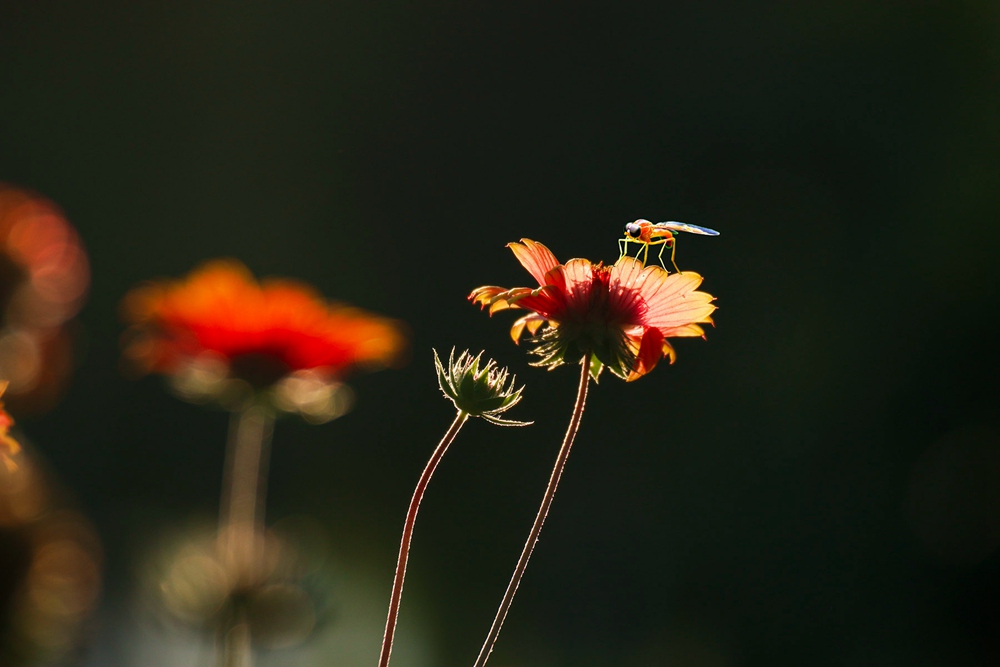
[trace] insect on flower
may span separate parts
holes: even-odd
[[[676,231],[709,236],[719,236],[719,231],[703,227],[675,221],[653,223],[644,219],[639,219],[625,225],[623,238],[619,239],[620,258],[627,254],[629,243],[636,243],[642,246],[643,266],[647,263],[649,245],[661,245],[658,256],[661,266],[665,269],[662,256],[664,248],[671,247],[670,259],[675,270],[681,272],[675,261],[676,241]]]
[[[509,334],[516,343],[525,331],[532,334],[531,342],[538,345],[531,352],[540,358],[533,365],[549,368],[590,359],[595,381],[604,367],[619,377],[630,382],[651,371],[663,356],[674,361],[675,352],[668,338],[704,336],[702,325],[712,323],[711,315],[715,308],[713,295],[697,290],[703,278],[695,272],[670,274],[661,267],[644,265],[635,258],[623,256],[611,267],[584,259],[573,259],[561,265],[547,247],[528,238],[508,245],[518,260],[538,283],[539,288],[484,286],[474,289],[468,299],[493,313],[509,309],[521,309],[531,311],[514,322]]]

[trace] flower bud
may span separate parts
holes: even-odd
[[[451,400],[457,409],[475,417],[480,417],[493,424],[505,426],[525,426],[533,423],[500,419],[500,415],[521,401],[523,386],[515,389],[515,377],[509,374],[506,368],[500,368],[492,358],[481,366],[482,352],[474,357],[466,350],[459,354],[456,360],[454,347],[450,354],[446,368],[434,350],[435,364],[439,386],[446,397]]]

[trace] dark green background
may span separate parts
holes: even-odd
[[[82,357],[72,387],[56,411],[21,425],[98,526],[107,550],[107,592],[92,634],[92,665],[122,663],[142,544],[198,515],[212,516],[217,500],[227,417],[171,398],[157,379],[128,382],[118,372],[118,300],[132,284],[153,276],[182,274],[207,257],[238,256],[257,273],[300,276],[332,297],[400,318],[412,328],[412,361],[405,369],[356,378],[357,409],[339,421],[315,428],[287,419],[276,428],[269,507],[271,518],[306,512],[326,522],[337,557],[382,573],[375,598],[387,597],[403,512],[421,466],[453,415],[434,384],[430,348],[485,348],[527,383],[525,403],[511,416],[538,421],[525,431],[469,424],[437,475],[421,513],[408,580],[438,666],[471,664],[524,538],[569,414],[577,372],[535,370],[506,336],[511,316],[488,318],[464,300],[476,285],[530,283],[503,244],[526,236],[547,244],[558,256],[613,260],[622,224],[638,217],[681,220],[720,229],[719,239],[682,238],[678,263],[703,274],[720,307],[707,341],[680,341],[678,362],[628,386],[610,377],[594,388],[568,472],[494,658],[496,666],[993,665],[1000,658],[1000,439],[997,416],[1000,194],[1000,6],[991,1],[563,3],[515,2],[120,2],[3,2],[0,6],[0,180],[30,187],[58,202],[81,232],[93,262],[92,294],[83,315]]]

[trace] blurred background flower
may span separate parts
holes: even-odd
[[[191,527],[178,533],[176,540],[167,540],[149,555],[144,578],[148,603],[158,598],[161,603],[155,610],[200,631],[212,639],[225,618],[231,614],[233,606],[247,606],[251,638],[261,648],[289,648],[300,644],[317,628],[332,618],[335,591],[330,565],[329,539],[321,525],[305,517],[287,517],[268,529],[259,580],[250,587],[233,577],[224,559],[220,557],[217,536],[209,527]]]
[[[51,407],[63,388],[72,367],[73,329],[71,320],[83,304],[89,284],[89,264],[79,236],[55,204],[24,189],[0,183],[0,378],[9,382],[8,400],[19,414],[43,411]]]
[[[12,457],[20,451],[20,446],[16,439],[10,435],[9,430],[13,426],[14,422],[11,416],[6,412],[2,400],[0,400],[0,463],[3,463],[8,469],[13,470],[17,465]],[[0,397],[1,399],[8,385],[7,381],[0,381]]]
[[[154,665],[158,667],[184,667],[215,664],[211,657],[219,640],[218,629],[234,606],[245,607],[258,664],[266,666],[321,664],[328,656],[337,656],[336,664],[346,667],[364,667],[372,665],[372,646],[377,649],[385,621],[385,574],[362,559],[347,557],[330,530],[313,516],[287,515],[268,528],[266,574],[260,585],[249,590],[239,586],[227,576],[226,565],[220,558],[211,522],[183,523],[151,540],[137,556],[138,591],[127,612],[139,630],[124,638],[125,654],[117,657],[104,646],[92,660],[93,664]],[[397,651],[403,663],[417,667],[432,667],[432,630],[427,618],[429,603],[426,593],[420,592],[406,602],[410,613],[401,622]],[[119,619],[114,625],[119,629],[125,624]]]
[[[195,401],[213,401],[233,412],[221,491],[219,529],[213,541],[191,545],[172,568],[173,576],[163,587],[166,607],[178,615],[209,626],[220,638],[222,664],[251,666],[254,648],[287,641],[267,638],[278,633],[265,619],[289,622],[296,615],[305,615],[304,627],[287,631],[304,637],[312,631],[317,600],[298,587],[293,573],[297,556],[266,529],[265,519],[271,436],[276,412],[293,412],[316,424],[344,415],[350,405],[350,394],[341,379],[358,369],[375,370],[401,362],[406,341],[400,324],[348,306],[325,301],[313,288],[295,280],[273,278],[258,282],[242,263],[231,259],[208,261],[181,280],[157,280],[131,290],[123,299],[122,314],[131,327],[124,336],[124,357],[137,371],[165,374],[180,397]]]
[[[76,504],[73,491],[63,486],[24,433],[10,434],[14,421],[5,409],[9,406],[19,419],[52,410],[65,389],[74,366],[75,326],[73,319],[85,301],[89,283],[89,263],[78,234],[54,203],[25,189],[0,182],[0,397],[0,539],[0,664],[15,666],[63,664],[84,652],[87,642],[86,624],[98,601],[101,588],[102,549],[92,524]]]
[[[125,337],[125,357],[137,371],[167,374],[179,395],[192,400],[212,399],[232,409],[254,394],[268,391],[271,404],[280,410],[299,413],[312,422],[327,421],[345,412],[351,400],[340,382],[349,373],[358,369],[375,370],[400,363],[406,343],[400,324],[349,306],[325,301],[313,288],[293,279],[266,279],[259,284],[243,264],[232,259],[208,261],[184,279],[154,281],[131,290],[123,300],[122,315],[131,326]]]

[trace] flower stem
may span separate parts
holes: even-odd
[[[548,513],[569,455],[583,415],[589,382],[590,364],[589,354],[582,361],[582,370],[576,400],[570,422],[552,471],[540,506],[533,525],[486,639],[476,660],[474,667],[483,667],[489,658],[497,639]]]
[[[259,575],[264,548],[264,516],[270,447],[274,416],[271,410],[255,402],[250,402],[231,417],[222,492],[220,503],[219,542],[223,561],[238,591],[252,586]],[[221,664],[227,667],[251,667],[253,663],[250,632],[243,610],[234,609],[222,630],[223,655]]]
[[[395,574],[379,663],[379,667],[388,667],[398,615],[410,545],[417,513],[427,486],[438,465],[461,428],[468,419],[469,414],[460,410],[449,428],[427,462],[414,491],[405,520]]]

